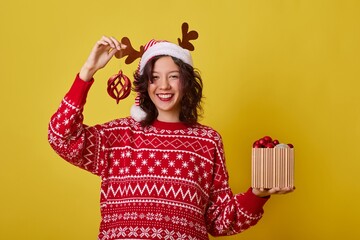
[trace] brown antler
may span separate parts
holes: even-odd
[[[190,43],[190,40],[195,40],[198,38],[198,34],[197,32],[193,30],[189,32],[188,33],[189,27],[188,23],[184,22],[182,25],[182,39],[181,41],[179,37],[178,39],[178,43],[181,47],[186,49],[190,51],[194,51],[194,47],[192,43]]]
[[[121,43],[127,46],[127,47],[120,52],[122,53],[118,55],[114,55],[118,58],[121,58],[127,56],[126,60],[125,61],[126,64],[130,64],[136,60],[137,58],[141,58],[141,57],[144,52],[144,47],[142,46],[140,46],[140,51],[135,50],[132,46],[130,41],[129,38],[125,37],[124,36],[121,40]]]

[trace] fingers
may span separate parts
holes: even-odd
[[[107,46],[113,49],[115,49],[119,51],[126,48],[126,45],[123,44],[118,41],[115,37],[111,37],[103,36],[97,43],[98,46]]]
[[[295,189],[295,187],[286,187],[284,188],[273,188],[269,190],[269,193],[272,194],[286,194],[294,191]]]
[[[270,188],[272,189],[264,188],[253,188],[253,193],[258,196],[262,197],[275,194],[286,194],[294,191],[295,189],[295,187],[286,187],[284,188]]]

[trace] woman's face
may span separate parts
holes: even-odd
[[[158,111],[158,120],[168,122],[179,122],[179,117],[181,109],[181,101],[183,94],[182,95],[179,66],[173,61],[171,56],[165,56],[160,58],[155,62],[152,73],[152,79],[149,79],[148,89],[148,93],[151,99]]]

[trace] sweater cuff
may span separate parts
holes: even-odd
[[[270,197],[259,197],[254,194],[253,195],[252,188],[249,188],[245,193],[241,195],[237,195],[237,198],[240,203],[244,205],[242,206],[246,205],[246,209],[251,212],[254,213],[262,212],[263,211],[263,207]]]
[[[88,92],[94,81],[94,78],[93,78],[89,81],[85,81],[80,78],[78,73],[71,87],[66,96],[66,98],[70,100],[75,106],[80,107],[84,106]]]

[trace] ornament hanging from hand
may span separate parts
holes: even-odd
[[[131,90],[131,82],[129,78],[125,75],[123,73],[121,69],[118,73],[109,78],[107,85],[108,85],[107,90],[107,91],[110,96],[116,100],[117,104],[118,104],[120,100],[125,99],[130,94]]]

